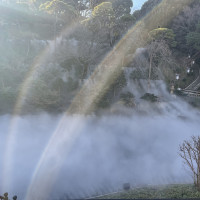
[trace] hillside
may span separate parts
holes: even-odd
[[[86,82],[86,80],[94,76],[95,70],[101,66],[103,71],[102,76],[109,71],[107,65],[109,65],[110,60],[104,61],[109,52],[122,56],[121,61],[115,61],[122,64],[116,72],[108,86],[103,86],[102,95],[97,98],[94,106],[96,110],[107,109],[113,105],[120,102],[126,107],[130,107],[134,109],[135,105],[139,103],[139,99],[147,93],[157,93],[149,88],[154,81],[163,80],[166,84],[168,92],[174,87],[174,93],[180,94],[178,87],[184,89],[198,77],[200,56],[198,40],[199,34],[199,22],[200,18],[198,10],[200,5],[198,1],[186,6],[178,15],[162,21],[155,21],[154,25],[149,26],[147,32],[142,32],[150,37],[143,36],[144,41],[139,40],[137,46],[126,46],[131,42],[130,38],[126,38],[127,42],[118,49],[117,45],[122,41],[127,31],[131,32],[138,23],[147,23],[148,17],[144,17],[147,15],[154,21],[154,10],[161,6],[161,1],[148,1],[143,5],[141,9],[130,14],[132,3],[130,0],[127,4],[113,1],[106,3],[102,0],[100,5],[94,2],[93,8],[81,1],[77,4],[70,1],[64,3],[54,0],[52,4],[44,3],[37,1],[33,4],[19,3],[10,6],[2,4],[0,8],[2,11],[0,15],[1,25],[0,56],[1,60],[0,91],[1,113],[8,113],[16,109],[16,102],[18,101],[20,93],[24,92],[25,100],[21,106],[23,109],[22,113],[25,113],[44,110],[50,112],[61,112],[67,109],[78,92]],[[141,80],[148,80],[148,84],[142,86],[135,83]],[[198,99],[192,99],[185,99],[198,107]],[[135,84],[136,91],[130,90],[130,85],[128,85],[132,80]],[[93,14],[85,17],[82,13],[87,11]],[[137,37],[136,31],[134,31],[132,37]],[[137,90],[144,90],[139,96]],[[124,11],[120,11],[120,6],[124,7]],[[182,26],[182,20],[186,20],[184,26]],[[198,91],[199,87],[194,86],[195,90]],[[25,87],[30,89],[25,92]],[[179,5],[175,3],[177,10]],[[30,81],[30,86],[26,85]],[[97,21],[102,22],[98,25]],[[176,79],[178,73],[179,79]],[[124,53],[122,49],[126,49]],[[117,57],[113,58],[113,62]]]

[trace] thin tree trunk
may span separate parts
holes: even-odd
[[[150,61],[149,70],[148,83],[148,92],[150,88],[150,80],[151,76],[152,64],[152,57],[153,57],[151,53],[150,57]]]

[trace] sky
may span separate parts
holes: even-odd
[[[132,10],[137,10],[141,8],[141,7],[144,3],[145,2],[148,0],[132,0],[133,2],[133,6]]]

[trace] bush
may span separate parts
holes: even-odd
[[[120,95],[120,99],[123,103],[125,106],[130,107],[134,107],[135,106],[134,99],[134,95],[130,92],[126,92],[128,93],[123,93]]]
[[[148,101],[153,102],[157,102],[158,101],[158,97],[153,94],[149,93],[146,93],[140,98],[145,100]]]

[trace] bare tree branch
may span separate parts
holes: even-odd
[[[183,157],[184,162],[189,168],[192,171],[193,175],[194,184],[196,185],[199,190],[200,190],[200,137],[198,136],[199,137],[192,136],[192,140],[191,141],[187,141],[185,140],[182,145],[179,146],[179,155],[182,159]]]

